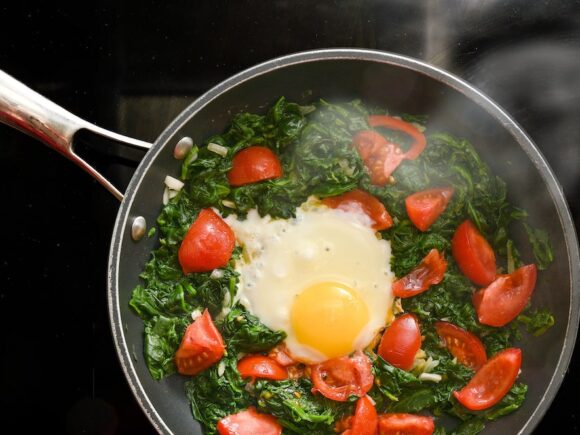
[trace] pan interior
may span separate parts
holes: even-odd
[[[330,101],[361,99],[367,104],[386,107],[393,111],[429,115],[430,131],[444,131],[470,140],[482,157],[507,183],[511,202],[527,210],[531,216],[530,223],[548,231],[554,248],[555,261],[548,270],[540,274],[533,301],[552,310],[557,322],[544,336],[530,338],[525,334],[521,343],[524,355],[521,379],[529,385],[528,397],[520,410],[489,425],[487,431],[498,433],[529,433],[547,405],[540,406],[561,359],[567,364],[566,341],[572,346],[578,317],[570,318],[571,307],[578,302],[572,299],[572,275],[578,272],[570,268],[570,257],[577,256],[576,241],[565,226],[568,215],[561,195],[542,158],[533,146],[517,135],[517,126],[500,119],[489,101],[465,90],[462,84],[449,77],[432,74],[386,55],[352,56],[303,57],[286,63],[271,63],[242,74],[219,86],[195,102],[163,133],[137,170],[120,211],[113,240],[109,288],[112,324],[122,363],[134,392],[153,423],[161,433],[202,433],[194,421],[183,388],[184,378],[175,375],[158,383],[151,378],[143,357],[143,322],[128,308],[132,290],[138,283],[138,277],[158,241],[155,237],[133,242],[130,237],[131,217],[144,216],[150,227],[160,213],[165,175],[179,176],[180,162],[172,157],[173,145],[184,136],[190,136],[197,145],[211,134],[222,131],[236,112],[247,111],[262,113],[281,95],[292,101],[307,103],[323,98]],[[560,381],[558,377],[548,399],[548,405]],[[523,258],[531,258],[530,252],[522,251]],[[556,377],[564,376],[562,367]]]

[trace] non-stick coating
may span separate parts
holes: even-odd
[[[184,378],[177,376],[158,382],[151,378],[143,359],[143,323],[128,307],[131,291],[139,282],[138,276],[157,243],[157,238],[146,238],[136,243],[130,238],[130,226],[134,216],[144,216],[151,226],[161,209],[165,175],[179,175],[180,162],[172,157],[173,146],[182,136],[190,136],[198,145],[210,134],[221,132],[235,114],[241,111],[262,112],[282,94],[290,100],[308,103],[321,97],[331,101],[359,98],[367,103],[380,105],[393,111],[430,115],[430,131],[441,130],[469,139],[487,163],[508,182],[510,200],[529,211],[532,223],[548,231],[554,248],[555,262],[548,270],[540,274],[533,300],[534,304],[547,306],[555,315],[556,325],[539,338],[525,336],[520,344],[523,350],[522,380],[530,386],[523,408],[511,415],[489,425],[485,433],[530,433],[550,404],[561,382],[570,358],[577,330],[579,310],[579,267],[577,239],[561,189],[539,151],[515,123],[494,103],[464,82],[440,70],[402,56],[373,51],[336,49],[301,53],[274,60],[245,71],[215,87],[187,108],[160,136],[137,170],[128,188],[117,218],[111,248],[108,285],[111,323],[121,363],[135,396],[154,425],[161,433],[201,433],[199,426],[193,419],[183,388]],[[523,258],[532,261],[531,253],[523,249]]]

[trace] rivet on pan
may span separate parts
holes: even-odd
[[[137,216],[133,221],[131,229],[131,236],[134,241],[138,241],[145,235],[147,227],[145,218],[141,216]]]
[[[174,149],[174,150],[173,154],[176,159],[180,160],[184,159],[187,154],[191,149],[193,145],[193,141],[191,137],[186,136],[179,140]]]

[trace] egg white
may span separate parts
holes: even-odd
[[[294,219],[273,219],[269,216],[260,217],[256,210],[250,210],[245,220],[239,220],[233,215],[227,216],[226,221],[234,231],[238,242],[244,249],[244,254],[235,266],[240,275],[236,299],[270,329],[286,331],[287,337],[285,343],[293,357],[302,361],[312,363],[328,359],[326,355],[298,341],[291,326],[290,312],[297,295],[310,286],[322,282],[340,282],[354,289],[367,306],[369,319],[352,344],[352,351],[364,349],[384,326],[391,313],[393,298],[391,288],[394,276],[390,269],[391,250],[389,241],[379,239],[373,228],[371,219],[361,211],[331,209],[311,199],[298,208]]]

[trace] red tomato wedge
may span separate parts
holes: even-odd
[[[359,350],[350,357],[345,356],[328,360],[324,362],[311,367],[311,379],[314,385],[312,389],[313,393],[319,392],[324,396],[332,400],[339,401],[347,401],[351,395],[362,397],[372,388],[374,379],[371,369],[371,363],[368,357]]]
[[[440,321],[435,323],[435,327],[438,334],[449,351],[460,363],[476,371],[480,369],[487,361],[487,357],[485,348],[480,339],[475,335],[451,323]]]
[[[378,416],[373,403],[367,395],[359,399],[356,406],[355,415],[345,420],[343,424],[338,427],[346,426],[343,435],[375,435],[377,431],[378,421]]]
[[[178,258],[184,274],[195,272],[206,272],[226,265],[230,259],[235,245],[235,236],[233,232],[226,222],[209,207],[200,211],[198,216],[189,229],[182,242],[178,252]]]
[[[438,218],[445,209],[454,192],[454,188],[435,188],[414,193],[406,198],[405,203],[408,216],[414,225],[421,231],[427,231],[429,228]]]
[[[358,151],[366,167],[369,172],[372,184],[380,186],[387,184],[392,173],[400,164],[404,159],[404,152],[395,144],[386,140],[383,136],[376,132],[371,130],[365,130],[357,133],[353,138],[353,145]]]
[[[257,378],[275,380],[283,380],[288,378],[288,374],[286,368],[278,364],[275,360],[263,355],[246,355],[237,363],[237,368],[242,378],[250,378],[254,380]]]
[[[412,160],[416,159],[423,151],[426,145],[426,139],[423,133],[422,133],[412,124],[397,118],[381,115],[370,115],[367,120],[370,126],[374,128],[379,127],[384,127],[390,129],[399,131],[404,133],[411,137],[413,141],[408,151],[404,154],[404,158]]]
[[[207,309],[206,309],[201,316],[188,326],[183,337],[174,359],[179,373],[185,375],[195,375],[214,364],[221,359],[224,354],[225,346],[222,338],[219,332],[216,328]]]
[[[433,248],[425,257],[418,266],[405,276],[394,282],[392,289],[393,293],[396,297],[406,298],[414,296],[427,290],[433,285],[439,284],[443,280],[445,272],[447,268],[447,263],[442,253]]]
[[[378,435],[431,435],[435,429],[433,418],[411,414],[399,413],[390,413],[379,415],[378,420]]]
[[[453,393],[457,400],[466,408],[476,411],[486,409],[496,404],[506,395],[513,385],[518,375],[521,365],[522,358],[520,349],[516,348],[508,348],[494,355],[473,377],[464,388],[459,391],[454,391]]]
[[[274,152],[267,147],[259,146],[251,146],[240,151],[234,156],[231,169],[227,175],[230,185],[235,186],[240,186],[260,181],[282,177],[282,167],[278,158]]]
[[[280,435],[282,432],[282,428],[275,417],[267,414],[258,413],[254,408],[249,408],[236,414],[230,415],[220,420],[217,425],[217,429],[220,435]]]
[[[336,196],[324,198],[322,203],[331,208],[336,208],[347,211],[361,211],[370,217],[373,221],[373,229],[378,231],[390,228],[393,224],[393,220],[383,204],[374,196],[362,190],[356,189]]]
[[[505,325],[515,319],[520,312],[524,309],[531,297],[536,284],[537,274],[537,269],[534,263],[519,268],[510,274],[498,276],[490,285],[483,289],[477,291],[473,296],[473,301],[478,317],[480,323],[491,326],[500,327]]]
[[[410,370],[413,366],[416,353],[419,351],[421,344],[421,334],[419,324],[417,318],[412,314],[404,314],[394,320],[392,324],[385,331],[381,339],[377,354],[394,366],[403,370]]]
[[[452,253],[460,269],[464,275],[476,284],[481,285],[488,285],[496,278],[496,264],[495,253],[490,245],[471,221],[465,220],[457,229],[452,240]]]

